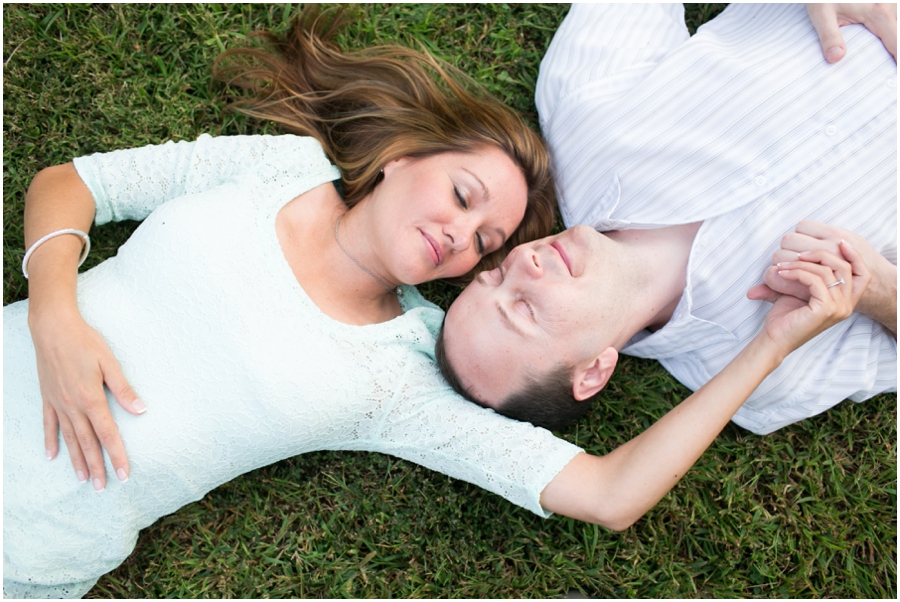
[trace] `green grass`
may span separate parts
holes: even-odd
[[[130,559],[99,582],[88,597],[553,597],[574,590],[596,597],[797,597],[896,598],[896,395],[882,395],[863,404],[846,403],[824,415],[759,438],[730,425],[674,491],[630,529],[620,533],[558,517],[543,520],[473,486],[390,457],[376,454],[321,452],[292,458],[238,478],[146,529]],[[4,7],[4,304],[26,297],[27,289],[18,268],[23,254],[21,217],[24,191],[37,170],[87,153],[212,134],[261,133],[275,129],[226,113],[209,76],[211,62],[222,49],[239,45],[252,29],[285,26],[297,8],[280,5],[161,5],[8,5]],[[560,5],[388,5],[359,7],[360,18],[343,38],[350,45],[416,40],[475,76],[536,124],[532,95],[540,58],[568,7]],[[588,418],[564,436],[592,452],[605,453],[636,435],[689,394],[656,363],[625,357],[620,370]],[[96,228],[87,268],[114,254],[137,224],[127,223]],[[722,5],[692,5],[687,12],[691,28],[717,14]],[[428,297],[446,306],[456,289],[433,283],[421,288]]]

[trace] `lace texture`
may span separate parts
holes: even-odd
[[[74,479],[66,450],[51,463],[44,459],[40,397],[33,349],[27,325],[27,300],[4,308],[4,596],[82,596],[102,574],[118,566],[133,550],[139,530],[242,473],[311,450],[368,450],[392,454],[481,486],[541,515],[540,492],[580,449],[539,428],[509,420],[460,399],[444,384],[433,363],[433,344],[443,313],[408,286],[403,297],[404,315],[383,324],[351,326],[331,320],[312,303],[295,279],[277,241],[274,218],[281,207],[297,195],[339,176],[315,140],[293,136],[212,138],[205,135],[196,140],[79,158],[74,165],[97,201],[97,224],[113,219],[145,219],[117,255],[79,277],[78,302],[84,318],[104,336],[130,382],[149,409],[142,417],[126,413],[107,395],[129,455],[132,475],[126,484],[112,478],[100,495]]]

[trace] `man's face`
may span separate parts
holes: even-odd
[[[609,240],[588,226],[576,226],[556,235],[516,247],[498,268],[479,274],[450,307],[447,314],[444,333],[446,352],[463,385],[477,398],[492,407],[527,384],[528,375],[541,376],[559,365],[574,366],[607,347],[598,335],[603,316],[602,304],[615,284],[609,281],[603,265]]]

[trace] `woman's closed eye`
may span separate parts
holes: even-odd
[[[459,203],[464,210],[468,210],[468,204],[466,200],[460,191],[458,187],[454,186],[453,189],[457,199]]]
[[[475,236],[476,240],[475,242],[479,255],[483,256],[486,255],[486,248],[483,237],[480,233],[476,233]],[[454,186],[453,189],[459,204],[464,210],[468,210],[468,202],[460,191],[458,187]]]

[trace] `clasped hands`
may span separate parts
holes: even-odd
[[[771,266],[765,271],[763,283],[748,290],[748,298],[773,302],[781,295],[789,295],[804,301],[810,299],[809,288],[795,279],[785,277],[783,273],[785,264],[798,261],[819,262],[823,256],[829,255],[849,260],[844,249],[851,247],[859,256],[859,260],[867,275],[865,281],[854,271],[853,280],[845,280],[859,296],[855,310],[882,324],[896,339],[897,279],[897,267],[876,251],[866,239],[854,233],[838,227],[809,220],[799,222],[794,232],[782,236],[781,247],[774,252]]]

